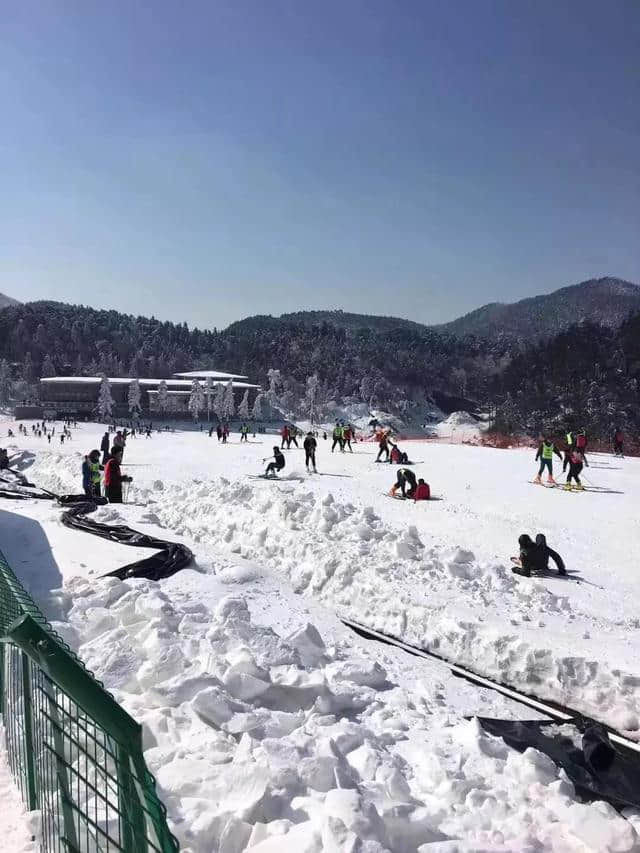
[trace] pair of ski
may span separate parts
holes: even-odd
[[[565,488],[565,484],[556,482],[554,483],[530,481],[533,485],[540,486],[547,489],[559,489],[563,491],[569,492],[570,491],[574,492],[589,491],[589,488],[587,487],[580,489],[573,487],[569,489]]]

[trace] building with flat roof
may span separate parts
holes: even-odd
[[[49,417],[96,417],[101,377],[67,376],[40,378],[40,403],[43,415]],[[192,417],[187,406],[194,378],[178,378],[176,373],[175,377],[164,379],[138,379],[141,391],[141,417],[159,415],[176,418]],[[128,395],[132,377],[114,377],[108,379],[114,404],[112,415],[116,418],[125,418],[129,416]],[[232,375],[211,371],[205,371],[205,380],[210,376],[214,386],[225,385],[232,380],[236,405],[248,390],[250,406],[260,390],[259,385],[243,381],[236,381]],[[161,413],[157,403],[158,387],[162,381],[166,382],[169,402],[166,413]],[[206,387],[205,381],[201,383]]]

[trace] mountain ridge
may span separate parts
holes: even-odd
[[[11,305],[16,305],[21,304],[19,301],[0,292],[0,310]]]

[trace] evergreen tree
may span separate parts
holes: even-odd
[[[224,415],[224,398],[225,388],[221,383],[217,383],[215,387],[215,392],[213,402],[213,410],[218,420],[222,422]]]
[[[11,397],[12,385],[10,366],[6,360],[2,359],[0,362],[0,405],[7,405]]]
[[[258,393],[255,399],[251,412],[251,417],[254,421],[258,421],[262,420],[263,416],[263,406],[262,408],[263,395],[262,393]]]
[[[271,368],[267,372],[269,383],[269,388],[266,396],[272,409],[278,409],[280,406],[279,391],[283,384],[280,370]]]
[[[158,384],[157,403],[158,408],[162,413],[164,417],[168,408],[169,401],[169,397],[167,383],[164,379]]]
[[[41,372],[42,377],[52,377],[56,376],[56,372],[51,356],[47,353],[44,358],[42,365]]]
[[[317,375],[314,375],[307,378],[306,384],[305,407],[309,415],[312,426],[316,420],[318,399],[319,387],[319,380]]]
[[[111,393],[110,383],[107,377],[104,374],[101,379],[98,402],[98,410],[100,418],[104,422],[111,420],[114,403]]]
[[[139,417],[141,409],[141,390],[138,378],[132,380],[129,386],[128,395],[128,404],[130,413],[133,419]]]
[[[212,403],[214,392],[214,385],[212,377],[208,376],[206,380],[206,393],[207,415],[209,421],[211,419]]]
[[[238,408],[238,416],[243,420],[247,420],[249,417],[249,393],[248,388],[244,394]]]
[[[233,383],[232,380],[229,380],[224,390],[223,403],[223,416],[226,421],[230,421],[233,417],[235,412],[235,403]]]
[[[192,383],[190,396],[188,403],[188,408],[192,413],[194,421],[198,421],[200,411],[203,410],[205,403],[205,396],[203,387],[197,379],[194,379]]]

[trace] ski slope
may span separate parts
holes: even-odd
[[[135,552],[61,527],[58,508],[40,501],[0,506],[0,547],[64,636],[129,711],[144,723],[146,755],[184,848],[194,851],[394,850],[640,850],[632,820],[624,821],[609,806],[578,804],[569,783],[550,760],[531,749],[522,756],[487,735],[464,715],[532,718],[530,710],[451,678],[447,669],[359,639],[338,621],[341,615],[431,649],[478,672],[591,714],[638,739],[640,710],[640,673],[634,554],[638,541],[638,460],[594,455],[585,477],[600,490],[576,494],[533,486],[533,453],[413,441],[405,446],[439,500],[420,505],[386,497],[395,475],[392,466],[376,463],[372,444],[356,444],[353,454],[330,453],[330,442],[319,441],[318,475],[306,475],[302,450],[289,450],[284,475],[277,483],[254,479],[276,440],[267,435],[241,446],[235,434],[226,446],[195,430],[129,440],[123,467],[135,477],[129,505],[101,508],[94,518],[182,540],[194,550],[197,565],[159,584],[96,578],[135,557]],[[101,425],[80,425],[71,443],[51,448],[42,440],[18,436],[9,450],[35,483],[59,492],[79,492],[81,456],[100,443]],[[512,575],[508,564],[521,532],[543,532],[580,579],[525,579]]]

